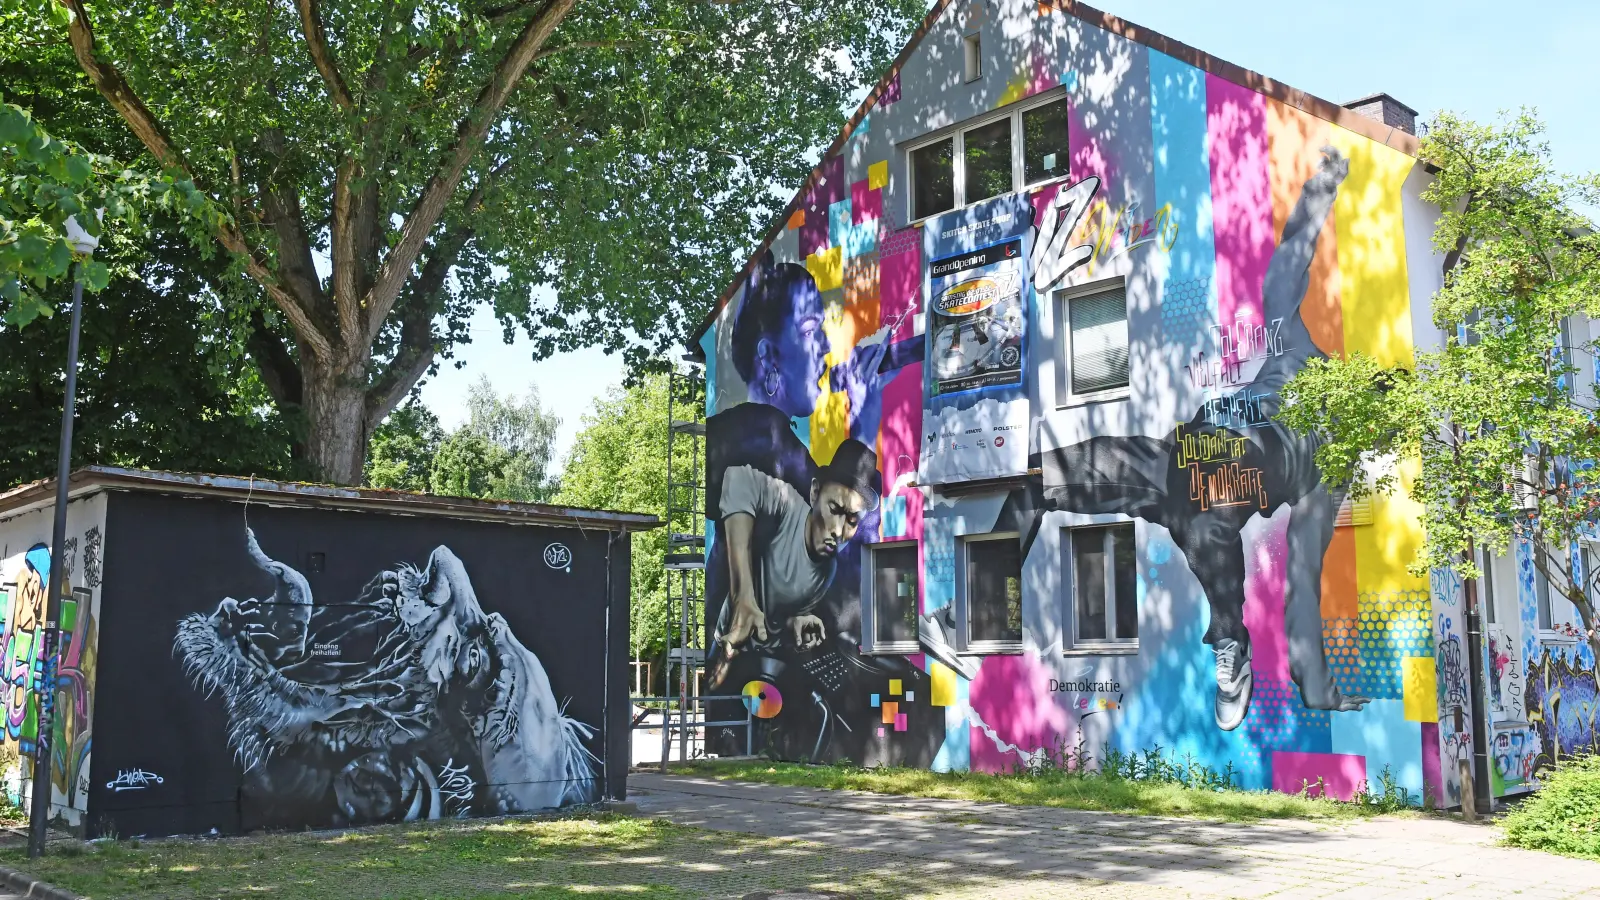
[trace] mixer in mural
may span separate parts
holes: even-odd
[[[174,647],[196,689],[221,696],[226,708],[229,744],[245,774],[246,789],[270,821],[303,822],[309,818],[346,823],[514,813],[591,800],[596,790],[593,755],[582,744],[593,729],[565,715],[543,667],[498,614],[483,611],[462,561],[446,546],[436,548],[422,567],[402,564],[376,574],[353,602],[318,605],[303,574],[267,555],[247,528],[249,557],[274,582],[274,593],[265,599],[223,599],[211,615],[187,615],[178,625]]]

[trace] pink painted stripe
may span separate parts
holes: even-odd
[[[1246,88],[1208,74],[1206,96],[1210,152],[1219,325],[1227,329],[1240,319],[1252,326],[1263,325],[1262,286],[1274,244],[1265,96]]]

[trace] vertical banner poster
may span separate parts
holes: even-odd
[[[938,484],[1020,475],[1026,472],[1029,412],[1024,380],[1032,291],[1028,260],[1032,208],[1026,194],[1012,194],[926,221],[923,228],[924,294],[929,300],[926,310],[926,384],[924,414],[924,443],[918,480]]]

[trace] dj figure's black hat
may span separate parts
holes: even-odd
[[[877,508],[881,494],[881,476],[877,467],[877,458],[874,451],[857,439],[847,439],[839,445],[830,463],[820,468],[816,476],[818,481],[838,483],[861,494],[867,499],[866,511]]]

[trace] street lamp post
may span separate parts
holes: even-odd
[[[30,810],[29,858],[38,858],[43,852],[47,834],[51,796],[50,771],[52,758],[53,706],[59,635],[58,624],[65,573],[64,558],[76,381],[78,362],[83,285],[80,261],[75,265],[62,424],[60,434],[55,505],[42,639],[42,669],[36,696],[36,734]],[[98,238],[85,232],[73,218],[67,221],[67,238],[75,251],[82,256],[91,255],[98,245]]]

